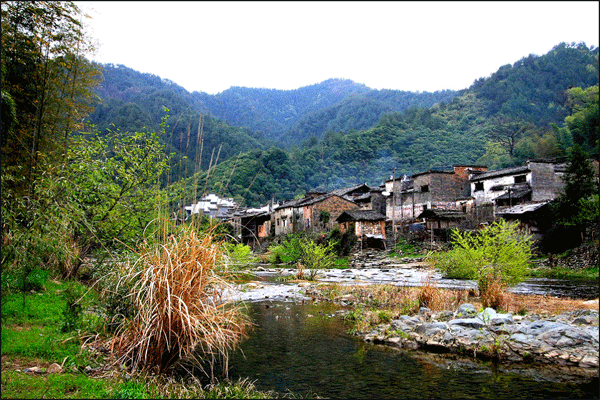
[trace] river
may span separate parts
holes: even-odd
[[[340,307],[329,303],[314,303],[304,295],[304,283],[279,283],[282,276],[295,274],[297,270],[262,266],[254,271],[257,281],[238,287],[231,299],[243,302],[255,325],[249,336],[231,357],[229,375],[230,379],[249,378],[259,390],[274,390],[283,394],[288,390],[298,395],[340,398],[491,398],[496,399],[515,398],[534,399],[557,398],[598,398],[598,381],[590,382],[589,374],[584,374],[576,368],[545,366],[497,364],[450,354],[437,354],[420,351],[401,350],[367,343],[347,333],[348,327],[338,313]],[[413,266],[399,268],[365,268],[320,271],[318,282],[348,284],[389,284],[419,286],[432,271]],[[510,289],[516,293],[528,293],[589,299],[598,297],[598,286],[596,282],[580,283],[548,279],[530,279]],[[433,278],[439,288],[465,289],[476,287],[476,282],[446,279],[434,272]]]
[[[259,390],[274,390],[282,394],[289,390],[298,395],[340,398],[489,398],[498,399],[513,398],[534,399],[557,398],[598,398],[598,383],[578,374],[577,369],[520,365],[504,365],[450,355],[435,354],[418,351],[405,351],[367,343],[346,333],[348,327],[336,312],[340,308],[330,303],[259,301],[246,303],[248,311],[256,326],[230,360],[229,378],[235,379],[248,377]]]

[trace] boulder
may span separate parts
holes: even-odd
[[[47,373],[58,373],[62,372],[62,368],[59,364],[55,363],[54,363],[50,365],[47,370]]]
[[[484,322],[481,319],[477,318],[458,318],[460,319],[455,319],[448,322],[448,323],[451,327],[458,326],[477,329],[484,328],[485,326]]]
[[[477,314],[477,310],[473,304],[469,303],[465,303],[465,304],[460,305],[455,314],[456,316],[461,317],[472,317],[476,315]]]

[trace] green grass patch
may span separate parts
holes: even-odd
[[[19,372],[11,371],[2,371],[1,379],[2,385],[2,398],[25,398],[30,399],[53,398],[97,399],[110,398],[109,392],[112,386],[117,384],[107,380],[95,379],[82,374],[57,374],[31,375]]]
[[[402,258],[407,257],[413,258],[422,257],[422,254],[420,254],[420,248],[417,246],[406,242],[404,238],[400,238],[398,242],[394,247],[394,249],[388,254],[392,257]]]
[[[576,269],[571,269],[562,267],[558,267],[547,269],[531,269],[529,275],[530,277],[559,279],[572,280],[576,280],[599,281],[599,266],[593,266],[588,268]]]
[[[348,269],[349,267],[349,262],[348,257],[343,257],[336,259],[332,268],[339,269]]]

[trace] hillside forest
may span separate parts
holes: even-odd
[[[530,158],[563,158],[574,143],[581,143],[591,155],[597,154],[597,125],[593,122],[598,92],[598,49],[579,43],[560,43],[544,56],[530,55],[510,65],[501,66],[492,76],[477,78],[470,87],[461,91],[407,92],[392,90],[375,90],[349,80],[333,79],[294,90],[281,90],[233,87],[215,95],[198,92],[190,93],[172,81],[136,71],[121,65],[97,65],[104,77],[94,91],[101,100],[88,119],[100,133],[112,127],[123,131],[156,130],[165,115],[164,106],[170,110],[162,143],[171,156],[169,173],[161,178],[164,185],[188,178],[182,202],[190,202],[195,195],[211,192],[235,198],[240,203],[250,206],[290,199],[312,189],[330,190],[362,183],[379,186],[395,169],[397,176],[408,175],[432,169],[447,169],[456,164],[482,164],[494,169],[518,165]],[[596,126],[596,131],[586,131],[585,126]]]

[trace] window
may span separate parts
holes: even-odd
[[[475,185],[475,191],[483,191],[484,189],[484,187],[483,182],[476,182]]]
[[[519,175],[514,177],[514,183],[525,183],[526,181],[526,175]]]
[[[429,192],[429,187],[428,185],[425,185],[421,186],[421,192]]]

